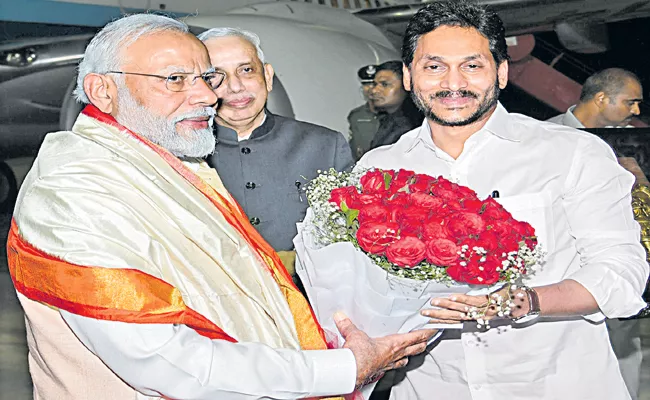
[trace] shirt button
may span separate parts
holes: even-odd
[[[252,217],[251,219],[250,217],[250,222],[253,226],[258,225],[259,225],[261,221],[260,220],[258,217]]]
[[[251,190],[255,188],[256,186],[257,185],[253,182],[247,182],[245,185],[245,186],[247,189],[251,189]]]
[[[251,149],[247,147],[245,147],[241,149],[241,152],[244,154],[249,154],[251,153]]]
[[[480,385],[473,385],[473,389],[478,391],[482,389],[482,386]]]

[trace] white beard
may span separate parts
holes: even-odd
[[[117,122],[154,143],[164,148],[174,155],[180,158],[194,157],[203,158],[213,153],[215,148],[216,142],[212,129],[215,112],[212,107],[203,107],[193,112],[179,116],[170,121],[163,117],[155,114],[140,104],[131,94],[128,88],[124,85],[118,85],[118,113],[116,117]],[[185,119],[209,116],[209,128],[188,130],[182,134],[177,131],[176,123]]]

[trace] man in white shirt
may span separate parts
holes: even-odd
[[[403,47],[405,84],[427,118],[421,127],[405,134],[396,144],[371,151],[360,160],[359,167],[403,168],[435,176],[440,175],[474,189],[482,199],[493,194],[515,218],[531,223],[548,254],[543,266],[525,281],[527,286],[513,290],[517,305],[510,318],[492,322],[493,329],[477,333],[477,324],[468,321],[467,308],[485,303],[486,297],[458,295],[432,301],[437,307],[422,312],[437,322],[467,321],[462,330],[445,330],[440,341],[428,352],[412,361],[397,378],[391,393],[393,399],[416,399],[453,398],[457,400],[532,399],[576,399],[605,400],[630,398],[607,337],[604,319],[632,316],[645,306],[641,296],[649,272],[644,251],[639,242],[639,227],[633,217],[630,192],[634,177],[618,165],[611,149],[594,135],[507,112],[498,102],[499,91],[507,85],[508,67],[504,25],[497,15],[477,5],[457,2],[435,2],[424,7],[412,18],[406,30]]]
[[[344,317],[337,317],[341,333],[347,339],[344,348],[328,350],[325,334],[272,248],[264,241],[223,186],[217,174],[200,159],[213,151],[215,142],[211,127],[217,97],[214,92],[225,76],[212,69],[207,50],[182,22],[151,14],[136,14],[108,24],[92,39],[79,66],[77,98],[88,104],[70,131],[49,133],[21,189],[8,242],[8,266],[26,316],[30,366],[35,398],[80,400],[151,399],[289,399],[347,394],[387,370],[404,365],[408,356],[422,351],[434,330],[371,339]]]
[[[629,123],[633,117],[640,114],[639,104],[643,101],[643,90],[639,78],[632,72],[618,68],[609,68],[590,76],[584,83],[578,104],[570,107],[566,112],[547,121],[576,128],[634,127]],[[643,355],[641,347],[640,324],[639,319],[624,320],[612,319],[606,321],[611,344],[618,361],[623,377],[633,400],[637,400],[640,384],[640,375]],[[630,157],[619,157],[619,163],[635,175],[640,182],[647,182],[635,159]]]
[[[586,128],[624,127],[628,126],[632,118],[640,114],[639,104],[643,101],[643,91],[639,78],[632,72],[618,68],[609,68],[590,76],[584,83],[578,104],[571,106],[566,113],[553,117],[547,121],[577,128]]]

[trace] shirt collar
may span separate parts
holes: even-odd
[[[574,105],[570,107],[564,115],[562,119],[562,125],[569,126],[575,128],[585,128],[585,126],[577,119],[573,113],[574,109],[575,109],[576,105]]]
[[[264,109],[265,115],[261,125],[254,129],[247,140],[253,140],[264,136],[272,130],[275,124],[275,119],[272,113],[271,113]],[[237,133],[232,129],[216,124],[214,129],[218,142],[231,143],[231,144],[238,143]]]
[[[510,116],[506,109],[499,102],[495,110],[481,130],[477,131],[473,136],[478,134],[483,131],[488,132],[500,138],[511,141],[517,142],[521,141],[521,134],[524,133],[513,128],[510,123]],[[405,152],[407,153],[413,150],[418,144],[422,144],[435,151],[436,147],[433,141],[429,124],[427,119],[425,119],[413,141],[407,146]]]

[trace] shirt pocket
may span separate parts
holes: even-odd
[[[539,242],[545,251],[551,253],[555,248],[555,241],[553,217],[552,200],[551,193],[547,191],[499,198],[494,199],[498,202],[517,220],[529,223],[534,229]]]

